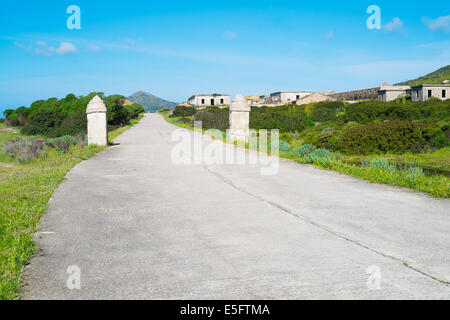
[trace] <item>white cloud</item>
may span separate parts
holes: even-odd
[[[444,16],[433,19],[426,17],[422,17],[422,21],[430,30],[435,31],[441,31],[446,33],[450,33],[450,15],[446,15],[448,16]]]
[[[334,37],[334,31],[330,31],[326,36],[327,39],[330,39]]]
[[[223,34],[223,38],[230,40],[232,40],[236,39],[238,35],[237,34],[236,32],[230,31],[225,31]]]
[[[74,44],[70,42],[61,42],[59,46],[60,47],[56,47],[48,45],[46,41],[38,40],[29,44],[25,44],[20,42],[14,42],[15,46],[21,49],[32,52],[37,55],[46,56],[62,55],[73,54],[78,53],[78,50]]]
[[[34,49],[34,53],[37,55],[46,56],[50,56],[54,55],[55,49],[54,47],[40,46],[42,47],[36,48]]]
[[[140,40],[140,39],[123,38],[122,38],[121,41],[122,41],[127,44],[131,46],[136,46]]]
[[[27,51],[31,51],[32,49],[32,47],[28,45],[28,47],[26,44],[18,42],[14,42],[14,45],[19,48],[22,49],[26,50]]]
[[[389,32],[403,32],[404,30],[404,24],[402,20],[400,18],[396,17],[395,18],[384,26],[384,30],[388,31]]]
[[[69,42],[62,42],[58,48],[56,49],[56,53],[60,55],[73,54],[78,53],[78,49],[75,46],[75,45]]]
[[[88,45],[87,49],[89,50],[87,51],[96,52],[100,52],[101,50],[101,48],[99,46],[91,44],[92,45]]]

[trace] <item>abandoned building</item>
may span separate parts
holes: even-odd
[[[423,84],[425,85],[413,86],[411,89],[411,99],[414,101],[426,101],[431,98],[437,98],[443,100],[449,99],[450,91],[450,84]]]
[[[291,92],[279,92],[271,93],[268,100],[264,102],[275,103],[292,103],[305,97],[312,94],[314,92],[310,91],[293,91]]]
[[[378,92],[380,88],[381,87],[373,87],[375,88],[371,88],[355,90],[344,92],[329,94],[327,95],[330,97],[336,100],[345,100],[349,101],[364,100],[378,99]]]
[[[412,87],[408,86],[399,86],[381,85],[378,92],[378,100],[386,102],[391,101],[392,101],[399,98],[406,97],[409,93]]]
[[[187,102],[191,105],[195,106],[196,107],[219,106],[223,106],[230,105],[230,95],[224,94],[198,94],[190,97]]]

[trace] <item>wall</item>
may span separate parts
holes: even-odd
[[[379,87],[374,87],[376,88],[370,88],[350,91],[332,94],[327,95],[333,99],[340,100],[363,100],[378,99],[378,95]]]
[[[416,87],[411,90],[411,96],[413,101],[424,101],[428,100],[428,90],[432,90],[432,97],[437,98],[442,100],[446,100],[449,99],[450,93],[450,87],[445,86],[439,87],[429,87],[423,86],[425,87]],[[442,91],[445,90],[446,92],[445,99],[442,95]]]

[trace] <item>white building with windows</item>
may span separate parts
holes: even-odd
[[[443,100],[449,99],[450,93],[450,84],[422,84],[424,85],[414,86],[411,89],[411,99],[414,101],[426,101],[431,98],[437,98]]]
[[[309,91],[293,91],[291,92],[279,92],[271,93],[269,99],[271,104],[272,103],[294,103],[297,101],[315,92]]]
[[[230,95],[224,94],[198,94],[190,97],[187,102],[188,103],[196,107],[218,106],[225,106],[230,105]]]

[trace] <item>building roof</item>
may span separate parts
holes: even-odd
[[[229,97],[231,95],[225,94],[214,93],[212,94],[196,94],[191,96],[188,100],[190,100],[197,96],[210,96],[214,97],[225,96]]]
[[[272,95],[284,93],[311,93],[311,94],[315,92],[312,91],[280,91],[278,92],[274,92],[270,94]]]
[[[379,91],[402,91],[409,90],[412,88],[409,86],[381,86]]]
[[[450,87],[450,84],[420,84],[422,85],[412,86],[412,88],[431,87],[442,87],[446,88]]]
[[[245,97],[246,100],[258,101],[260,100],[260,96],[262,95],[256,94],[252,95],[250,95]]]

